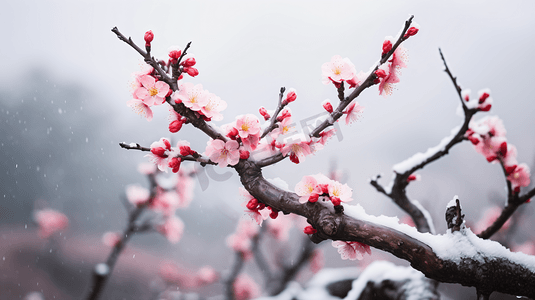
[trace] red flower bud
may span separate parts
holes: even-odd
[[[150,44],[153,40],[154,36],[153,32],[150,30],[146,32],[144,36],[144,39],[146,43],[146,46],[150,46]]]
[[[173,173],[177,173],[179,170],[181,162],[181,158],[173,157],[169,160],[168,165],[172,170]]]
[[[407,31],[405,35],[404,36],[405,39],[411,36],[413,36],[418,33],[419,29],[415,27],[410,27]]]
[[[259,108],[259,113],[263,116],[266,121],[269,120],[270,116],[269,113],[268,113],[266,108],[262,107]]]
[[[258,206],[259,203],[257,199],[253,198],[254,199],[249,200],[247,204],[246,203],[246,207],[250,210],[255,210]]]
[[[503,142],[500,144],[499,155],[502,155],[500,156],[505,157],[507,153],[507,142]]]
[[[341,204],[341,201],[339,197],[331,197],[331,201],[335,207],[336,206],[337,206]]]
[[[383,69],[379,69],[375,71],[376,76],[379,78],[384,78],[388,75],[386,73]]]
[[[486,160],[489,162],[491,162],[497,159],[497,156],[489,156],[485,158],[487,159]]]
[[[488,93],[484,92],[480,97],[479,100],[479,104],[482,104],[490,95]]]
[[[299,160],[298,156],[293,153],[291,153],[290,156],[290,161],[294,162],[295,164],[299,164],[300,161]]]
[[[310,226],[306,226],[304,229],[304,233],[307,234],[313,234],[317,233],[317,230],[313,228],[313,227],[309,225]]]
[[[477,145],[480,141],[478,138],[471,136],[468,137],[468,138],[472,143],[473,145]]]
[[[483,107],[478,108],[482,111],[486,112],[490,111],[492,105],[490,104],[487,105]]]
[[[249,151],[245,150],[239,150],[240,158],[240,159],[244,159],[244,160],[249,158],[250,154]]]
[[[179,151],[182,156],[192,155],[193,157],[196,153],[196,152],[192,150],[189,146],[184,146],[186,145],[179,147]]]
[[[286,99],[286,103],[290,103],[296,100],[297,96],[295,92],[294,91],[290,91],[287,95]]]
[[[275,219],[278,217],[279,211],[273,208],[268,206],[268,207],[271,211],[270,216],[269,214],[270,218]]]
[[[315,193],[313,193],[309,196],[308,201],[312,203],[313,203],[318,201],[319,197],[319,195]]]
[[[171,150],[171,146],[170,142],[166,139],[163,139],[163,143],[164,143],[167,150]]]
[[[190,67],[184,67],[184,71],[189,75],[192,77],[198,76],[199,72],[196,68]]]
[[[417,176],[413,174],[412,174],[407,178],[407,182],[415,181],[417,178]]]
[[[180,64],[183,65],[185,67],[191,67],[195,65],[196,63],[196,62],[195,58],[191,57],[193,58],[188,58]]]
[[[390,40],[385,40],[382,47],[382,55],[384,55],[389,52],[392,48],[392,44]]]
[[[181,128],[183,124],[184,123],[180,120],[175,120],[169,124],[169,131],[173,133],[174,133],[178,132]]]
[[[174,60],[178,60],[179,57],[180,59],[181,54],[181,50],[173,50],[169,51],[169,54],[168,54],[170,58]]]
[[[166,149],[165,149],[161,147],[157,147],[155,148],[151,148],[151,152],[155,155],[162,158],[166,158],[169,156],[165,154]]]
[[[258,203],[258,210],[261,210],[265,208],[267,206],[263,203]]]
[[[517,166],[518,165],[515,165],[511,166],[505,166],[505,172],[507,176],[508,176],[514,172]]]
[[[234,127],[232,127],[232,128],[226,136],[234,140],[236,140],[236,138],[238,134],[238,130]]]
[[[326,101],[325,102],[324,100],[323,107],[327,112],[331,113],[333,112],[333,108],[330,102]]]

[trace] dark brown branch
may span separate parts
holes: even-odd
[[[203,165],[209,164],[213,165],[217,165],[218,164],[214,162],[207,158],[205,158],[200,155],[197,157],[186,156],[180,155],[175,156],[180,158],[184,161],[192,161],[201,163]],[[149,152],[151,151],[150,148],[146,147],[142,147],[142,146],[136,143],[136,147],[129,144],[123,143],[122,142],[118,144],[122,147],[122,148],[130,150],[137,150]]]
[[[313,241],[318,242],[328,239],[334,240],[357,241],[390,253],[397,257],[408,261],[412,267],[424,273],[427,277],[441,282],[458,283],[468,286],[473,286],[482,290],[492,290],[515,295],[535,296],[535,272],[520,264],[503,257],[489,255],[484,261],[476,260],[469,257],[463,257],[461,262],[440,258],[431,247],[418,239],[401,232],[393,228],[367,221],[355,219],[343,214],[333,212],[326,207],[316,203],[299,204],[299,196],[294,193],[281,190],[271,184],[262,177],[261,169],[252,162],[248,161],[241,161],[235,167],[239,174],[241,182],[251,195],[263,203],[285,213],[293,213],[306,217],[308,221],[318,232],[312,236]]]
[[[260,138],[260,139],[264,138],[267,134],[276,128],[277,128],[277,117],[282,110],[287,104],[285,104],[282,100],[285,91],[285,87],[281,87],[280,90],[278,103],[277,107],[270,120],[270,126],[266,127]]]

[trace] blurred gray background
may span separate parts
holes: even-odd
[[[405,43],[410,59],[393,94],[386,98],[379,96],[376,87],[367,90],[356,100],[365,107],[364,118],[351,126],[341,125],[341,141],[333,138],[325,149],[298,165],[286,160],[264,170],[266,178],[281,177],[293,188],[302,176],[328,171],[333,161],[349,175],[348,183],[353,189],[353,198],[371,214],[404,215],[385,197],[376,192],[368,183],[369,177],[384,173],[383,185],[390,180],[392,165],[435,145],[463,120],[455,114],[459,101],[451,82],[444,72],[438,51],[440,46],[461,87],[472,89],[473,97],[479,89],[490,88],[494,103],[491,112],[476,114],[476,120],[487,114],[499,115],[505,124],[508,141],[518,148],[518,161],[535,166],[535,105],[532,94],[535,3],[528,1],[450,1],[443,3],[424,1],[203,1],[13,1],[3,3],[0,12],[1,35],[0,76],[0,229],[4,254],[22,232],[36,235],[31,213],[37,201],[65,213],[71,221],[64,239],[94,241],[97,246],[102,232],[123,229],[127,215],[119,200],[127,183],[147,184],[144,177],[136,172],[137,164],[146,160],[143,153],[120,149],[118,142],[137,142],[146,146],[162,137],[170,137],[167,127],[167,109],[159,107],[154,110],[154,120],[150,123],[135,114],[124,104],[130,99],[129,84],[132,73],[139,70],[140,56],[110,31],[114,26],[142,46],[144,31],[154,31],[153,55],[165,59],[169,45],[183,46],[192,41],[189,52],[195,55],[200,75],[187,81],[199,83],[229,104],[219,125],[233,121],[237,114],[257,113],[260,106],[274,110],[280,86],[297,89],[298,99],[291,106],[295,120],[302,120],[322,112],[321,102],[325,99],[337,100],[335,88],[321,84],[321,65],[337,54],[350,59],[358,70],[366,71],[379,59],[384,38],[397,33],[411,14],[421,27],[419,33]],[[238,193],[239,179],[234,173],[227,181],[212,178],[204,191],[197,185],[191,208],[177,213],[186,224],[186,234],[179,244],[171,245],[156,233],[132,238],[131,245],[153,255],[179,261],[189,260],[191,265],[211,264],[220,269],[228,267],[231,253],[224,245],[224,238],[231,233],[243,210]],[[422,181],[411,184],[408,190],[409,196],[420,201],[431,213],[438,232],[445,232],[444,212],[446,203],[458,194],[468,221],[475,223],[488,205],[504,206],[505,183],[500,166],[490,164],[467,142],[455,147],[450,154],[421,171]],[[533,205],[528,205],[515,236],[516,244],[532,240]],[[208,138],[188,127],[173,136],[174,140],[187,139],[197,151],[203,152]],[[335,249],[329,246],[324,249],[333,256],[328,263],[334,266],[352,265],[338,259]],[[102,248],[95,261],[107,257],[108,249]],[[203,246],[209,242],[222,245],[218,250]]]

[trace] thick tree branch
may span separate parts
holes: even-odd
[[[452,240],[445,236],[438,236],[424,235],[415,231],[408,234],[397,229],[366,220],[353,218],[343,213],[336,213],[330,208],[317,203],[299,203],[299,196],[294,193],[282,190],[274,186],[262,177],[261,169],[253,163],[248,161],[240,161],[236,167],[242,183],[252,196],[269,206],[286,213],[293,213],[306,217],[309,222],[318,232],[310,237],[316,242],[328,239],[334,240],[357,241],[390,253],[397,257],[409,261],[412,267],[420,271],[430,278],[442,282],[457,283],[468,286],[473,286],[483,291],[498,291],[504,293],[535,297],[535,257],[529,257],[531,267],[505,256],[501,256],[488,253],[482,248],[477,248],[480,256],[474,257],[461,253],[453,258],[439,256],[432,247],[423,241],[428,239],[438,244],[444,243],[456,251],[463,251],[461,245],[451,244]],[[462,233],[456,233],[460,238]],[[490,241],[485,241],[489,243],[498,243]]]

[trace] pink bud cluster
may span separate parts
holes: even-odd
[[[271,219],[275,219],[279,216],[279,211],[258,201],[258,200],[251,195],[244,189],[240,187],[240,193],[246,200],[244,204],[247,209],[246,211],[251,217],[258,225],[262,225],[263,220],[266,220],[269,216]]]
[[[346,184],[342,185],[339,181],[332,180],[322,174],[316,174],[318,175],[304,176],[300,182],[296,184],[295,190],[296,194],[300,196],[299,203],[313,202],[312,203],[319,201],[320,197],[330,200],[334,206],[338,206],[343,202],[347,202],[352,201],[352,189]]]
[[[521,187],[525,187],[529,185],[530,181],[530,171],[528,166],[524,163],[519,164],[516,157],[517,153],[516,147],[512,144],[508,144],[505,136],[506,132],[502,120],[495,116],[488,116],[476,121],[471,122],[469,128],[465,134],[466,138],[472,142],[477,152],[485,156],[488,162],[501,162],[508,180],[511,184],[514,193],[518,193]],[[484,102],[488,97],[483,100]]]

